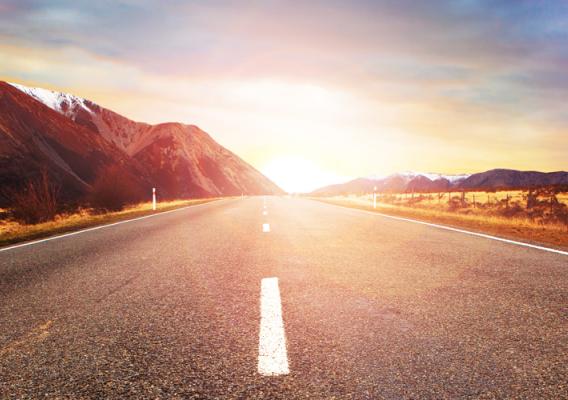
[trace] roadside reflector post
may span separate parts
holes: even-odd
[[[156,187],[152,188],[152,210],[156,210]]]
[[[377,196],[376,192],[377,188],[375,185],[373,195],[373,208],[376,209],[376,200]]]

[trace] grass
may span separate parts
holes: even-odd
[[[350,207],[379,212],[384,214],[409,218],[461,228],[511,239],[549,246],[568,250],[568,225],[558,223],[536,221],[524,216],[508,217],[496,214],[496,207],[487,206],[487,199],[483,196],[489,196],[489,202],[505,198],[509,193],[510,199],[514,195],[517,201],[523,194],[519,192],[476,193],[476,201],[486,204],[482,207],[476,208],[470,207],[454,210],[450,210],[447,205],[448,198],[440,203],[435,193],[432,199],[426,199],[418,204],[402,204],[398,203],[390,204],[379,201],[375,210],[372,206],[372,196],[338,196],[313,199],[325,202]],[[558,199],[566,204],[568,196],[559,194]],[[461,194],[453,192],[452,197]],[[401,199],[406,195],[398,195]],[[472,192],[468,196],[472,198]]]
[[[217,198],[211,198],[207,199],[184,200],[164,201],[157,204],[157,211],[152,211],[152,203],[142,203],[125,208],[121,211],[98,214],[88,209],[83,209],[73,213],[59,215],[52,221],[30,225],[22,224],[8,219],[0,220],[0,246],[26,241],[43,238],[54,235],[134,218],[193,205],[201,204],[215,200]]]
[[[518,202],[522,203],[526,201],[527,192],[520,190],[505,190],[494,192],[484,192],[480,191],[474,192],[465,192],[464,199],[467,203],[472,204],[492,205],[508,198],[511,203]],[[434,206],[448,204],[450,194],[452,198],[461,198],[461,192],[441,192],[439,193],[415,193],[415,197],[422,195],[422,199],[419,206]],[[392,197],[392,201],[396,203],[406,202],[414,196],[410,193],[396,193],[387,195]],[[559,201],[568,205],[568,193],[559,193],[556,196]],[[368,198],[369,202],[371,199],[370,195],[365,196],[345,196],[352,199],[355,198]]]

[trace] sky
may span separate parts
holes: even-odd
[[[551,171],[568,169],[568,0],[477,0],[273,1],[244,1],[58,0],[54,1],[0,0],[0,79],[77,94],[135,120],[153,123],[176,121],[197,125],[288,191],[306,191],[359,176],[383,175],[406,170],[447,173],[471,173],[496,168]]]

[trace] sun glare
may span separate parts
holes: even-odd
[[[288,156],[274,159],[268,162],[262,170],[263,173],[286,191],[290,193],[304,193],[309,192],[327,184],[335,183],[342,180],[342,178],[331,172],[324,170],[319,166],[310,161],[300,157]]]

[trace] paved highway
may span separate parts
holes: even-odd
[[[547,399],[568,398],[568,256],[379,216],[304,199],[277,197],[255,197],[218,201],[162,215],[0,252],[0,398],[238,398],[297,399],[506,398]]]

